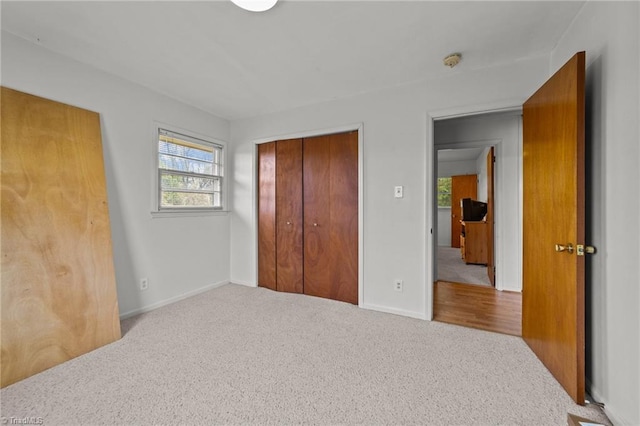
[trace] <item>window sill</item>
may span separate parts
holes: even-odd
[[[438,209],[449,209],[450,211],[451,207],[448,207],[438,206]]]
[[[228,215],[229,211],[227,210],[193,210],[189,211],[152,211],[150,216],[154,219],[159,218],[167,218],[190,217],[218,216],[224,216]]]

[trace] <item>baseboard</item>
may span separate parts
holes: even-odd
[[[235,284],[241,285],[249,287],[256,287],[258,286],[254,283],[246,281],[238,280],[234,280],[236,279],[232,280],[231,279],[230,283]]]
[[[152,311],[159,308],[210,290],[230,283],[228,280],[227,280],[211,284],[210,284],[192,291],[185,293],[179,295],[165,300],[120,314],[120,319],[123,320],[144,313]]]
[[[585,384],[587,393],[592,397],[594,402],[603,403],[604,405],[604,412],[612,423],[614,425],[630,425],[634,423],[622,416],[618,415],[615,409],[611,407],[609,403],[604,401],[606,400],[603,397],[593,385],[587,380]]]
[[[407,317],[425,320],[427,319],[425,314],[420,312],[416,312],[399,309],[386,307],[377,305],[367,304],[362,304],[358,306],[363,309],[393,314]]]

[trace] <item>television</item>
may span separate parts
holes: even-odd
[[[482,221],[487,213],[487,203],[486,203],[468,198],[463,198],[461,202],[463,221]]]

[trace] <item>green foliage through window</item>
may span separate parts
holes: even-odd
[[[160,194],[159,209],[176,209],[201,208],[222,209],[222,146],[164,130],[159,128],[158,149],[159,187]]]
[[[438,178],[437,187],[437,197],[438,207],[451,207],[451,177],[442,177]]]

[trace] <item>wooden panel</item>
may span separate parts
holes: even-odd
[[[302,138],[284,141],[278,141],[276,149],[276,176],[277,248],[277,290],[286,292],[303,293],[303,221],[302,188]]]
[[[464,250],[463,257],[466,263],[475,264],[481,264],[486,265],[488,261],[488,251],[487,253],[488,243],[487,241],[488,223],[483,221],[464,221],[465,236],[464,239]]]
[[[276,142],[272,142],[258,145],[258,286],[276,290],[276,196]]]
[[[486,162],[487,166],[487,213],[486,220],[488,224],[487,233],[487,272],[491,285],[495,287],[495,271],[494,248],[494,228],[495,224],[494,211],[494,175],[495,153],[495,148],[491,147],[487,156]]]
[[[444,322],[491,331],[519,336],[521,335],[521,293],[497,291],[492,287],[438,281],[434,286],[434,320]]]
[[[358,139],[357,132],[346,133],[305,139],[303,145],[304,205],[304,293],[312,295],[358,304]]]
[[[463,220],[462,209],[460,203],[463,198],[469,198],[476,199],[477,195],[477,175],[461,175],[452,177],[451,220],[451,241],[452,247],[459,248],[459,237],[461,233],[461,227],[460,220]]]
[[[2,87],[1,163],[2,167],[1,202],[2,315],[1,332],[2,360],[1,387],[5,386],[121,338],[113,263],[99,114],[12,90]]]
[[[523,106],[523,155],[524,230],[523,247],[523,337],[535,353],[577,403],[584,404],[584,256],[554,250],[555,244],[584,244],[584,100],[585,56],[583,51],[576,55],[555,74]]]

